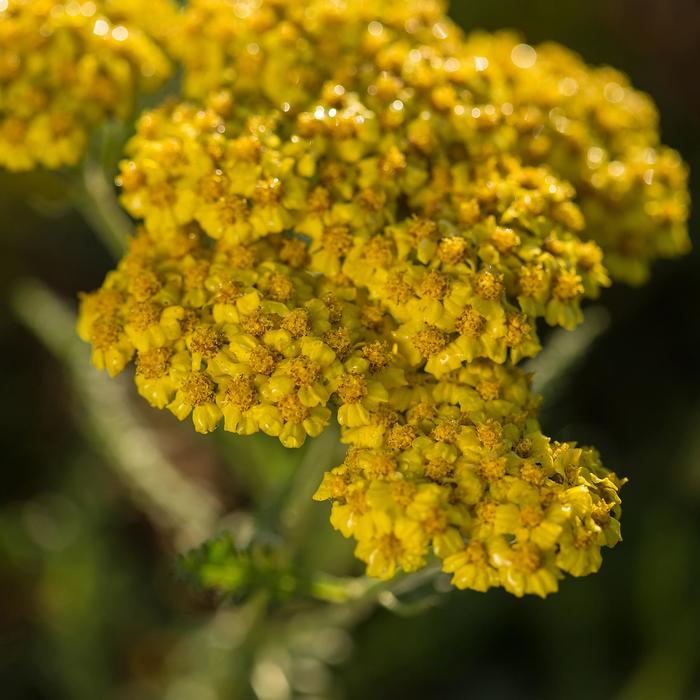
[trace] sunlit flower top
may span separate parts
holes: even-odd
[[[323,431],[335,412],[348,453],[344,463],[327,473],[315,498],[333,501],[331,523],[345,535],[354,537],[369,574],[383,578],[422,567],[434,555],[459,588],[503,587],[517,595],[551,593],[564,573],[581,576],[600,567],[600,549],[619,541],[619,479],[602,467],[595,450],[551,441],[541,433],[529,380],[516,363],[539,352],[538,320],[570,330],[582,321],[581,304],[615,279],[642,281],[653,259],[687,249],[685,168],[677,154],[659,144],[655,107],[612,68],[592,69],[560,46],[529,47],[510,35],[464,37],[436,2],[192,0],[165,43],[183,65],[184,102],[169,101],[141,117],[120,168],[121,202],[141,226],[125,257],[99,290],[83,297],[78,331],[93,347],[93,363],[115,375],[134,360],[138,390],[149,402],[208,433],[218,426],[241,435],[261,431],[294,448]]]
[[[485,591],[497,585],[520,597],[527,592],[543,596],[555,591],[564,572],[578,577],[599,570],[602,546],[614,546],[620,539],[618,490],[622,482],[602,468],[595,450],[578,448],[573,444],[553,443],[543,435],[535,418],[538,399],[530,393],[528,379],[518,370],[477,359],[468,369],[449,374],[439,381],[413,379],[411,386],[392,391],[375,423],[376,429],[356,432],[344,463],[327,473],[314,498],[333,501],[331,524],[345,535],[357,539],[356,555],[366,563],[369,575],[390,579],[398,569],[414,571],[425,565],[431,553],[441,560],[456,587]]]
[[[660,144],[657,112],[651,98],[631,87],[625,75],[611,68],[589,68],[577,55],[553,42],[532,48],[513,34],[475,34],[467,37],[444,13],[443,3],[432,0],[410,0],[406,2],[347,0],[341,4],[317,0],[240,1],[194,0],[187,7],[174,50],[185,65],[185,96],[239,105],[243,113],[258,113],[273,109],[287,114],[287,122],[307,111],[336,131],[348,128],[347,96],[380,126],[386,150],[393,142],[408,159],[424,157],[437,164],[447,155],[450,162],[505,153],[519,156],[525,164],[547,164],[557,177],[571,182],[586,220],[584,235],[602,244],[608,267],[618,279],[639,284],[647,278],[649,262],[658,257],[672,257],[689,250],[686,222],[688,211],[687,170],[676,152]]]
[[[61,3],[50,0],[0,0],[0,166],[15,171],[31,169],[40,166],[53,169],[74,164],[82,157],[90,128],[110,117],[126,118],[132,114],[138,93],[157,88],[171,72],[171,65],[159,41],[175,16],[175,7],[167,0],[144,3],[113,0],[72,0]]]

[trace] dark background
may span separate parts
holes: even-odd
[[[657,263],[650,283],[637,290],[618,285],[601,299],[611,316],[610,326],[572,373],[564,392],[546,407],[543,419],[546,434],[597,445],[609,467],[631,478],[624,490],[623,543],[607,554],[598,575],[563,581],[560,593],[545,600],[518,600],[500,591],[451,593],[422,615],[401,618],[383,610],[357,626],[348,659],[334,673],[347,698],[484,698],[488,700],[544,698],[616,698],[623,700],[700,698],[700,260],[697,250],[682,260]],[[48,181],[0,173],[0,458],[3,467],[0,513],[0,696],[10,699],[166,698],[172,700],[225,698],[181,670],[198,665],[201,677],[222,672],[227,658],[205,657],[198,631],[211,615],[212,604],[173,575],[171,544],[135,506],[102,457],[79,430],[82,418],[63,367],[15,320],[6,302],[17,278],[39,277],[67,299],[98,285],[112,261],[78,216],[62,209]],[[553,38],[581,53],[590,64],[608,63],[628,73],[636,86],[653,94],[661,112],[663,141],[679,150],[691,167],[691,186],[697,200],[700,165],[700,4],[694,0],[483,1],[454,2],[451,14],[465,29],[517,28],[531,44]],[[234,504],[238,486],[196,438],[166,417],[158,418],[197,458],[202,478],[216,481]]]

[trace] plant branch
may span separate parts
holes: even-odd
[[[526,371],[534,372],[533,389],[538,393],[545,394],[548,405],[553,403],[565,387],[567,376],[576,365],[580,362],[596,340],[605,332],[609,325],[609,314],[603,307],[596,306],[586,309],[585,318],[582,324],[572,331],[561,329],[554,331],[541,352],[534,358],[525,363],[523,367]]]
[[[106,175],[103,165],[92,158],[86,155],[78,177],[70,190],[74,204],[114,258],[119,259],[125,251],[128,239],[133,235],[134,229],[131,220],[121,208],[116,197],[113,186]]]
[[[86,436],[107,458],[114,470],[127,485],[137,503],[157,525],[173,533],[175,546],[180,551],[188,550],[211,535],[221,517],[221,504],[202,486],[187,478],[171,464],[162,451],[152,430],[135,416],[129,407],[130,397],[125,381],[109,379],[95,370],[89,361],[89,350],[75,334],[75,317],[67,305],[41,283],[27,280],[17,284],[11,298],[11,303],[18,318],[66,367],[84,414],[80,424]]]

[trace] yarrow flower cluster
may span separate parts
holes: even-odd
[[[660,144],[654,105],[611,68],[591,69],[561,46],[530,47],[509,34],[464,36],[435,2],[325,2],[192,0],[175,26],[167,45],[183,67],[184,103],[168,102],[140,118],[118,175],[123,206],[143,224],[121,263],[81,305],[79,332],[93,347],[93,362],[114,376],[133,360],[138,391],[153,405],[192,421],[200,433],[223,428],[242,435],[262,430],[292,448],[321,433],[335,412],[348,453],[343,464],[327,472],[314,498],[332,501],[331,524],[357,543],[356,553],[372,576],[389,579],[397,570],[416,571],[435,555],[458,588],[503,587],[515,595],[552,593],[565,572],[579,577],[599,569],[602,549],[619,541],[620,479],[603,467],[595,450],[547,439],[537,421],[538,399],[517,362],[540,351],[538,321],[572,330],[582,319],[581,303],[617,279],[641,282],[655,257],[678,255],[688,247],[686,170],[677,154]]]
[[[366,563],[368,574],[389,579],[397,570],[414,571],[425,565],[430,551],[437,556],[456,587],[484,591],[499,585],[518,596],[531,593],[543,596],[556,590],[563,571],[578,577],[596,571],[601,563],[600,547],[614,545],[620,540],[618,490],[622,482],[602,468],[596,451],[553,442],[543,435],[535,418],[538,401],[530,392],[528,379],[519,369],[477,359],[467,368],[453,372],[438,381],[415,376],[409,386],[394,392],[376,419],[376,429],[352,435],[353,444],[343,464],[327,473],[314,498],[333,501],[331,523],[345,535],[357,538],[356,555]]]
[[[175,6],[167,0],[158,0],[146,4],[133,0],[71,0],[61,3],[51,0],[0,0],[0,166],[15,171],[29,170],[39,166],[53,169],[76,163],[83,154],[89,130],[109,117],[126,118],[132,114],[138,92],[155,90],[171,73],[171,63],[164,50],[164,29],[176,14]]]
[[[624,74],[609,67],[590,68],[574,53],[552,42],[533,48],[511,33],[465,35],[447,16],[440,0],[412,0],[405,2],[348,0],[341,4],[318,0],[300,2],[191,0],[176,33],[174,52],[184,65],[184,90],[186,97],[221,105],[237,104],[239,114],[257,114],[271,108],[286,115],[287,122],[307,110],[314,135],[325,131],[350,150],[353,142],[348,99],[381,131],[382,153],[389,153],[392,143],[409,162],[406,177],[413,174],[412,162],[422,157],[431,163],[431,172],[442,178],[442,167],[466,159],[473,163],[498,154],[516,155],[524,165],[545,165],[576,189],[576,201],[585,216],[584,237],[601,243],[614,278],[638,284],[646,280],[651,260],[686,253],[689,247],[686,222],[688,213],[687,169],[676,152],[660,144],[657,111],[650,97],[632,88]],[[425,201],[432,197],[428,182],[415,184]],[[390,168],[382,176],[395,177]]]

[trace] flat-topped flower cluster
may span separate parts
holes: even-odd
[[[114,376],[133,361],[137,390],[155,407],[167,409],[205,434],[220,426],[241,436],[263,431],[291,449],[320,434],[336,415],[348,451],[344,463],[327,472],[314,498],[332,501],[331,524],[357,543],[356,554],[380,579],[420,568],[435,555],[458,588],[503,587],[516,595],[553,593],[564,573],[582,576],[599,568],[602,548],[618,543],[621,480],[602,466],[595,450],[547,439],[537,421],[539,400],[517,362],[540,352],[538,322],[573,330],[582,320],[581,304],[615,279],[642,282],[655,258],[680,254],[688,248],[686,169],[676,153],[660,144],[655,106],[616,70],[589,68],[572,53],[554,44],[532,48],[510,34],[464,36],[436,2],[288,0],[192,0],[160,40],[182,68],[184,102],[169,101],[140,117],[118,177],[123,206],[141,225],[126,254],[98,291],[83,296],[78,331],[92,345],[94,363]]]
[[[156,90],[172,72],[172,63],[165,50],[163,30],[176,18],[176,10],[169,0],[157,0],[143,3],[138,0],[71,0],[61,3],[54,0],[0,0],[0,166],[17,172],[44,166],[53,169],[76,164],[84,152],[90,129],[111,117],[126,119],[131,115],[140,92]]]

